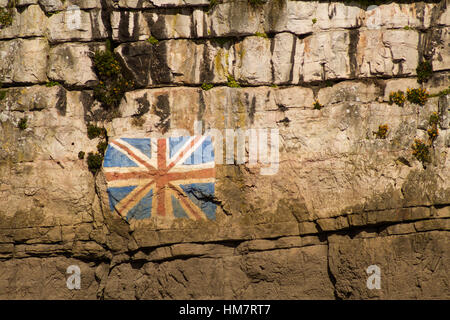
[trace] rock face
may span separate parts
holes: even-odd
[[[449,0],[385,4],[367,7],[357,3],[281,0],[252,4],[247,1],[165,0],[150,1],[22,0],[9,10],[11,24],[0,27],[0,292],[0,299],[449,299],[450,163],[450,56],[449,45],[450,5]],[[80,270],[80,288],[70,287],[71,272]],[[411,89],[426,89],[431,95],[422,101]],[[416,138],[423,142],[421,152],[412,153]],[[403,90],[405,98],[393,101],[391,93]],[[433,68],[429,75],[423,67],[429,65]],[[0,0],[0,8],[9,2]]]

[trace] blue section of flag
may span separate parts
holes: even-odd
[[[175,218],[188,218],[188,216],[177,199],[173,196],[171,196],[173,212]]]
[[[137,187],[135,186],[128,186],[124,187],[111,187],[107,189],[107,192],[109,197],[110,207],[111,211],[114,211],[115,206],[132,191]]]
[[[214,160],[214,151],[212,143],[211,137],[207,137],[199,147],[188,157],[186,159],[183,163],[185,165],[192,165],[205,163],[210,162]]]
[[[105,152],[104,162],[103,166],[106,167],[139,167],[138,166],[135,162],[131,161],[128,157],[116,149],[113,145],[109,144],[106,153]]]
[[[184,192],[188,195],[189,199],[203,211],[209,219],[215,219],[216,205],[209,200],[214,197],[214,191],[215,187],[214,183],[193,183],[195,184],[180,185]]]
[[[134,147],[139,150],[149,158],[151,158],[151,146],[150,139],[146,138],[124,138],[120,139],[128,143]]]
[[[153,190],[150,190],[150,191],[145,197],[140,200],[138,204],[133,207],[128,213],[127,216],[127,220],[133,218],[138,220],[148,218],[151,216],[152,199],[153,195]]]
[[[170,157],[171,157],[181,149],[190,138],[191,137],[186,136],[186,137],[181,136],[183,137],[173,137],[169,138],[169,153]]]

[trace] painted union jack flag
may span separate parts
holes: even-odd
[[[111,211],[116,211],[127,219],[142,219],[153,217],[204,219],[215,219],[216,205],[211,201],[214,195],[215,183],[215,171],[214,152],[211,137],[207,136],[193,136],[191,137],[163,138],[156,139],[142,138],[122,138],[110,142],[106,151],[103,166],[108,186],[108,194]]]

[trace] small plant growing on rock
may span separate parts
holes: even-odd
[[[422,83],[426,82],[431,78],[433,71],[431,62],[427,60],[420,61],[416,69],[418,83]]]
[[[101,139],[97,146],[97,153],[90,152],[87,158],[87,162],[89,170],[95,175],[101,168],[104,156],[106,150],[108,145],[107,140],[107,133],[105,128],[101,128],[93,125],[88,125],[88,135],[89,139],[93,139],[98,137]],[[82,155],[84,159],[84,151]],[[81,159],[79,152],[79,158]]]
[[[151,36],[147,39],[147,43],[148,42],[153,45],[155,45],[159,43],[159,40],[154,37],[155,36]]]
[[[13,14],[12,7],[8,8],[0,8],[0,29],[7,27],[11,25],[13,21]]]
[[[315,18],[313,18],[312,21],[313,24],[317,23],[317,19]]]
[[[100,155],[101,154],[103,157],[107,148],[108,144],[106,141],[102,141],[97,144],[97,149]]]
[[[103,156],[99,153],[95,153],[90,152],[88,155],[87,159],[88,169],[94,174],[96,174],[101,168],[103,160]]]
[[[106,130],[105,128],[101,128],[94,125],[89,124],[87,127],[87,130],[88,138],[92,140],[98,137],[105,138],[106,136]]]
[[[319,100],[315,100],[314,104],[313,105],[313,109],[316,110],[321,110],[324,106],[321,104],[320,104]]]
[[[264,38],[268,38],[268,35],[266,33],[262,32],[263,33],[257,32],[256,31],[255,36]]]
[[[94,63],[95,69],[97,73],[100,77],[105,78],[119,75],[121,70],[120,66],[112,51],[107,50],[105,51],[97,51],[94,56]]]
[[[389,104],[391,104],[391,105],[395,103],[397,105],[401,107],[403,107],[404,103],[406,100],[406,98],[403,91],[400,90],[396,92],[391,92],[389,96]]]
[[[6,97],[7,91],[5,90],[1,91],[0,92],[0,101],[4,99]],[[2,84],[0,82],[0,89],[2,88]]]
[[[232,75],[228,75],[227,80],[227,86],[233,88],[239,88],[241,87],[239,83],[236,81]]]
[[[435,139],[436,139],[439,134],[439,131],[437,125],[433,125],[432,127],[427,130],[428,136],[431,143],[433,143]]]
[[[412,146],[413,154],[416,158],[418,160],[424,165],[426,164],[424,163],[430,162],[430,147],[420,139],[415,139],[413,144]]]
[[[440,118],[437,112],[433,112],[430,117],[429,121],[429,125],[430,127],[427,131],[430,143],[431,144],[432,144],[439,134],[438,123],[439,125]]]
[[[62,12],[63,11],[55,11],[51,12],[47,12],[45,13],[48,18],[49,16],[49,18],[56,14],[58,14]]]
[[[85,152],[84,151],[80,151],[78,154],[78,159],[83,160],[85,156]]]
[[[429,127],[427,131],[428,137],[428,145],[420,139],[415,139],[414,143],[412,147],[413,151],[413,155],[420,161],[421,161],[424,167],[426,162],[430,162],[430,149],[433,145],[434,140],[438,137],[439,133],[438,126],[440,119],[438,112],[434,112],[430,115],[429,122]]]
[[[214,8],[217,4],[217,0],[209,0],[209,3],[208,12]]]
[[[119,78],[113,80],[107,81],[100,81],[98,85],[94,89],[94,96],[105,105],[110,108],[118,106],[125,92],[131,89],[134,83],[132,81],[128,81],[121,76],[117,77]]]
[[[213,88],[213,84],[209,84],[204,82],[201,86],[201,88],[202,90],[207,91]]]
[[[25,117],[21,119],[20,120],[18,123],[18,128],[23,131],[24,130],[27,128],[27,121],[28,121],[27,117]]]
[[[384,124],[379,126],[378,131],[374,131],[373,133],[376,137],[378,139],[386,139],[387,133],[389,129],[387,124]]]
[[[45,84],[47,88],[48,87],[51,87],[55,86],[60,85],[60,83],[56,81],[49,81]]]
[[[433,112],[430,116],[429,120],[429,124],[432,125],[437,125],[439,123],[440,119],[440,118],[437,112]]]
[[[215,37],[217,38],[213,38],[212,40],[219,45],[222,46],[226,43],[232,40],[232,38],[230,37]]]
[[[449,87],[445,89],[440,91],[440,92],[434,94],[430,94],[430,97],[437,97],[444,96],[450,94],[450,85]]]
[[[94,88],[94,97],[101,102],[104,107],[108,109],[113,109],[117,107],[126,91],[130,90],[134,85],[133,81],[125,79],[122,75],[121,67],[110,48],[110,44],[108,42],[106,51],[97,51],[94,56],[93,63],[94,61],[94,69],[99,79],[99,83]]]
[[[411,102],[412,103],[418,104],[422,106],[424,106],[429,97],[429,94],[427,90],[422,88],[412,89],[408,88],[407,91],[407,100]]]

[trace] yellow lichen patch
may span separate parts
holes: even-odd
[[[228,75],[228,63],[227,54],[225,54],[223,49],[221,47],[217,53],[214,58],[214,65],[215,69],[219,76],[226,78]]]
[[[246,109],[244,104],[241,99],[241,97],[239,94],[238,103],[238,127],[244,129],[246,126],[246,117],[247,119],[246,113]]]

